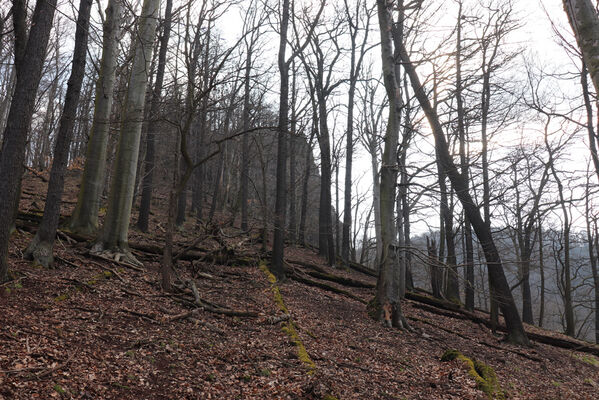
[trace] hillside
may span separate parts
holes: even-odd
[[[94,258],[88,254],[85,239],[62,233],[55,249],[58,256],[55,270],[39,269],[21,258],[21,252],[31,238],[37,208],[43,208],[44,181],[29,173],[25,180],[18,229],[11,243],[11,264],[14,280],[2,286],[0,301],[0,399],[61,398],[88,399],[277,399],[488,399],[464,360],[441,361],[441,356],[452,348],[493,368],[497,378],[495,396],[516,399],[593,399],[599,391],[599,358],[586,352],[573,351],[535,342],[530,349],[505,344],[482,323],[462,318],[460,314],[406,299],[402,306],[415,332],[402,332],[384,327],[369,318],[364,303],[372,299],[375,279],[362,273],[329,268],[311,249],[287,247],[286,258],[293,273],[289,281],[273,283],[262,261],[269,259],[252,239],[232,227],[215,227],[187,253],[178,270],[182,282],[196,282],[183,288],[178,294],[160,291],[158,274],[161,240],[160,215],[153,215],[152,235],[131,231],[130,239],[134,253],[145,265],[137,269],[118,261]],[[190,217],[187,226],[176,236],[179,251],[196,240],[199,230]],[[75,190],[75,179],[68,181],[64,214],[69,213]],[[344,278],[343,285],[331,281],[329,274]],[[322,287],[305,284],[317,281]],[[544,332],[554,338],[562,335]]]

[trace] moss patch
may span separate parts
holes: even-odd
[[[441,356],[441,361],[451,361],[457,359],[464,363],[468,368],[469,374],[475,379],[478,389],[482,391],[491,399],[504,399],[505,395],[498,382],[497,377],[493,369],[484,363],[472,358],[467,357],[457,350],[453,349],[449,349]]]
[[[587,364],[597,367],[599,367],[599,359],[592,355],[582,355],[578,356],[575,356],[575,358]]]
[[[292,343],[296,346],[299,360],[309,368],[309,374],[315,373],[316,365],[310,357],[297,331],[295,323],[290,318],[288,322],[284,322],[281,329],[288,335]],[[260,261],[260,270],[263,271],[271,285],[271,288],[275,302],[281,311],[289,315],[289,311],[286,306],[277,284],[277,279],[270,271],[264,261]]]

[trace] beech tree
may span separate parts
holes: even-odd
[[[37,90],[41,77],[44,60],[56,6],[56,0],[37,0],[31,20],[31,29],[27,32],[26,24],[27,20],[27,8],[24,0],[13,0],[12,15],[14,34],[14,57],[16,73],[15,87],[2,139],[2,149],[0,153],[0,281],[6,280],[8,276],[8,247],[11,230],[19,200],[21,180],[27,140],[33,114]]]
[[[140,17],[137,26],[137,32],[134,38],[133,62],[125,102],[123,106],[122,118],[113,175],[111,184],[107,211],[102,231],[94,247],[94,251],[102,251],[107,250],[125,254],[129,260],[137,262],[128,249],[127,238],[130,219],[140,140],[149,70],[151,60],[159,10],[160,0],[144,0]]]
[[[105,13],[103,28],[102,53],[98,78],[96,82],[95,100],[92,125],[86,152],[85,164],[76,206],[69,222],[69,227],[72,231],[89,234],[95,233],[98,228],[98,214],[100,207],[101,196],[104,185],[106,170],[107,147],[109,135],[111,113],[117,65],[118,41],[120,34],[120,23],[122,18],[123,8],[122,0],[109,0]]]

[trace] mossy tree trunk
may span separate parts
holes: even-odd
[[[118,38],[120,34],[120,25],[123,9],[122,0],[109,0],[105,13],[106,17],[103,27],[103,34],[102,55],[99,74],[97,79],[93,120],[86,152],[86,158],[82,180],[76,206],[68,226],[72,231],[87,234],[93,234],[98,229],[98,214],[100,207],[101,195],[104,187],[108,138],[109,138],[110,119],[114,90],[118,48]]]
[[[31,21],[31,29],[27,38],[26,26],[27,20],[25,0],[14,0],[12,9],[15,40],[14,46],[15,52],[16,83],[2,139],[2,150],[0,154],[0,281],[6,280],[8,271],[8,246],[11,230],[18,205],[28,133],[31,123],[35,105],[37,91],[41,77],[54,14],[56,6],[56,0],[37,0]]]
[[[51,266],[53,259],[53,246],[59,222],[61,199],[64,187],[64,177],[67,165],[69,152],[85,70],[88,36],[88,32],[92,0],[81,0],[79,6],[71,74],[68,81],[66,96],[54,149],[54,154],[43,216],[39,229],[27,248],[24,256],[45,267]]]
[[[126,98],[123,107],[122,118],[112,181],[110,190],[108,208],[103,228],[95,246],[95,250],[108,250],[121,252],[130,255],[127,244],[127,239],[139,148],[149,70],[149,66],[152,56],[153,45],[158,17],[160,0],[144,0],[144,2],[135,37],[133,61]]]

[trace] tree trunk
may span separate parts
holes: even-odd
[[[298,94],[296,87],[296,80],[297,72],[293,64],[292,72],[293,74],[291,88],[291,115],[289,141],[289,214],[288,237],[290,243],[294,244],[296,240],[297,221],[296,214],[296,142],[297,135],[296,128],[297,127],[296,98]]]
[[[107,146],[109,135],[111,110],[113,99],[118,48],[118,40],[123,7],[122,0],[109,0],[105,13],[106,17],[103,27],[103,34],[102,57],[100,65],[100,70],[96,84],[95,101],[93,120],[86,152],[86,160],[76,206],[68,226],[72,231],[87,234],[93,234],[98,229],[98,215],[105,178],[107,150]]]
[[[248,188],[250,161],[249,146],[249,134],[244,134],[242,138],[241,161],[240,186],[241,216],[241,229],[246,232],[249,228],[248,221]],[[250,127],[250,83],[252,67],[253,45],[252,41],[246,48],[246,60],[244,82],[244,89],[243,112],[242,118],[243,120],[243,130],[247,131]]]
[[[305,162],[305,170],[303,175],[302,188],[302,193],[300,209],[299,244],[306,245],[306,239],[305,237],[307,213],[308,212],[309,180],[311,172],[312,162],[312,145],[317,129],[317,116],[313,116],[314,121],[306,151]]]
[[[392,48],[393,44],[391,33],[393,22],[391,16],[392,11],[387,0],[377,0],[378,17],[381,35],[381,51],[384,83],[389,101],[389,116],[384,141],[384,147],[381,171],[380,199],[382,245],[382,253],[374,303],[375,317],[383,322],[388,326],[395,326],[401,329],[410,329],[402,313],[400,298],[401,290],[397,259],[397,247],[394,219],[394,210],[398,169],[397,162],[397,151],[399,138],[400,120],[402,101],[395,73],[395,61]]]
[[[55,143],[54,154],[43,216],[38,231],[25,251],[24,257],[48,268],[53,262],[53,246],[59,222],[61,201],[64,187],[64,177],[67,165],[70,145],[73,132],[85,69],[88,38],[88,31],[92,0],[81,0],[79,6],[71,74],[68,81],[66,95],[58,132]]]
[[[317,86],[317,94],[319,117],[319,133],[318,140],[320,148],[321,158],[321,171],[320,190],[319,213],[319,254],[326,257],[329,265],[335,264],[335,247],[333,235],[332,217],[331,174],[332,169],[330,141],[328,128],[326,98],[322,92],[322,88]]]
[[[287,173],[286,169],[287,165],[287,146],[288,124],[289,100],[289,65],[286,60],[286,55],[287,35],[289,20],[289,0],[283,0],[281,7],[280,36],[278,55],[278,64],[280,76],[280,88],[278,124],[277,147],[276,184],[273,251],[272,251],[271,270],[278,280],[285,279],[284,254],[285,228],[287,201]]]
[[[458,127],[460,162],[461,173],[469,191],[469,159],[466,148],[467,144],[465,125],[464,121],[465,117],[463,102],[461,69],[462,65],[462,2],[459,2],[459,7],[457,28],[456,51],[456,96]],[[465,284],[465,306],[467,310],[474,311],[474,254],[472,228],[466,215],[464,215],[463,228],[463,233],[465,248],[465,268],[464,272]]]
[[[144,0],[141,16],[139,20],[135,44],[133,62],[126,99],[123,108],[121,125],[107,212],[103,228],[94,250],[110,250],[124,253],[133,261],[135,260],[128,250],[127,242],[128,230],[132,204],[133,186],[135,179],[145,101],[149,70],[149,64],[152,57],[153,44],[159,12],[160,0]]]
[[[15,33],[15,56],[16,82],[11,104],[2,138],[2,150],[0,154],[0,281],[6,281],[8,273],[8,247],[11,227],[13,223],[20,195],[20,182],[22,177],[28,132],[30,128],[35,105],[37,91],[41,77],[45,55],[56,5],[56,0],[37,1],[31,21],[31,27],[28,40],[25,36],[26,8],[23,0],[13,0],[13,22]]]
[[[147,232],[148,228],[153,186],[153,181],[155,165],[155,137],[159,132],[157,123],[158,117],[161,113],[162,89],[166,65],[166,58],[172,23],[172,10],[173,0],[167,0],[166,5],[163,30],[160,40],[160,46],[156,76],[152,97],[149,114],[151,121],[148,128],[146,140],[146,150],[144,164],[144,173],[142,181],[142,189],[137,227],[143,232]]]
[[[528,339],[524,330],[521,319],[510,290],[502,265],[501,259],[492,236],[491,231],[481,216],[478,207],[467,189],[464,178],[458,171],[451,157],[444,133],[436,112],[432,107],[420,82],[414,66],[411,62],[405,47],[401,43],[401,58],[412,85],[414,91],[432,129],[435,140],[435,146],[443,168],[448,176],[465,212],[471,223],[483,248],[490,279],[490,284],[494,289],[500,308],[503,313],[508,333],[507,341],[515,343],[528,345]]]

